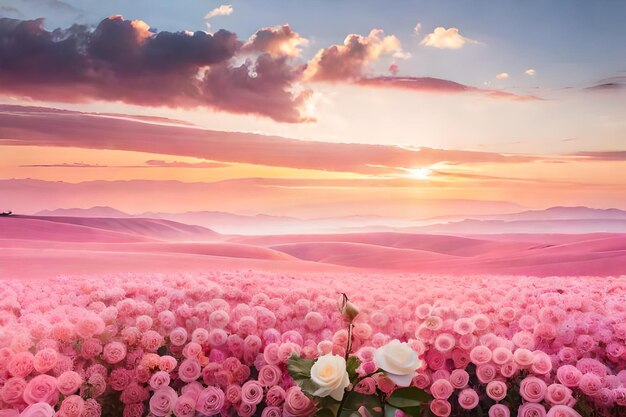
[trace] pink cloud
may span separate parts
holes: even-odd
[[[324,81],[331,82],[359,80],[364,77],[367,66],[385,55],[393,55],[404,56],[399,39],[392,35],[384,35],[382,29],[374,29],[366,36],[352,34],[347,36],[342,45],[333,45],[327,48],[320,49],[309,63],[305,73],[305,79],[313,81]]]
[[[298,57],[301,53],[301,47],[308,45],[309,41],[298,34],[297,32],[293,31],[289,25],[284,25],[265,28],[258,31],[243,45],[243,52],[266,52],[275,57],[287,56],[290,57]]]
[[[444,161],[451,163],[506,162],[512,163],[533,161],[538,157],[523,155],[505,155],[497,153],[424,148],[410,149],[396,146],[295,140],[282,137],[233,132],[225,132],[178,126],[170,126],[145,123],[120,118],[100,117],[76,112],[38,109],[27,107],[0,105],[0,145],[76,147],[95,149],[123,150],[193,157],[223,162],[237,162],[273,166],[371,174],[386,174],[402,172],[400,168],[422,166]]]
[[[364,78],[356,81],[356,84],[369,87],[387,88],[402,89],[419,92],[442,93],[476,93],[483,94],[489,97],[506,99],[518,101],[542,100],[538,97],[529,95],[519,95],[499,90],[485,89],[469,86],[448,80],[430,77],[410,77],[388,76],[380,76],[382,77]]]
[[[177,168],[203,168],[201,169],[210,168],[222,168],[230,166],[224,163],[207,161],[203,162],[187,162],[173,161],[153,160],[149,160],[145,162],[147,167],[154,167]]]

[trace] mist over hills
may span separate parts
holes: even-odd
[[[302,218],[261,214],[247,215],[217,211],[193,211],[177,213],[157,212],[147,212],[133,215],[111,207],[99,206],[90,208],[63,208],[36,212],[38,216],[101,217],[114,218],[148,218],[166,220],[208,228],[222,234],[261,235],[265,234],[300,233],[375,232],[394,231],[423,233],[482,234],[521,233],[626,233],[626,211],[613,208],[603,209],[584,207],[552,207],[542,210],[529,210],[516,213],[489,215],[446,216],[422,219],[410,220],[371,215],[342,216],[318,218]]]

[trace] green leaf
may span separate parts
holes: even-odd
[[[388,403],[397,408],[399,408],[406,412],[406,409],[415,407],[419,408],[424,403],[426,403],[432,400],[431,396],[423,390],[419,389],[416,387],[409,387],[405,388],[400,388],[395,390],[387,400]]]
[[[160,356],[165,356],[167,353],[167,346],[162,346],[157,350],[157,354]]]
[[[406,407],[408,408],[403,408],[402,411],[406,414],[412,417],[421,417],[423,416],[423,412],[421,407]]]
[[[395,413],[398,409],[389,405],[388,405],[386,406],[385,407],[385,417],[395,417]]]
[[[354,381],[357,377],[356,369],[361,365],[361,362],[359,358],[355,356],[350,356],[347,361],[346,366],[347,371],[349,375],[350,381]]]
[[[324,408],[320,409],[316,412],[315,417],[335,417],[335,413],[331,410],[327,408]]]
[[[302,379],[310,379],[311,375],[311,369],[316,360],[302,358],[294,354],[288,359],[287,368],[289,373],[295,380]]]
[[[382,405],[378,397],[374,395],[365,395],[351,391],[343,395],[346,395],[341,415],[337,417],[349,417],[356,413],[359,417],[358,409],[363,406],[373,417],[383,417]]]

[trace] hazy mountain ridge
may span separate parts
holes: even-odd
[[[517,213],[493,215],[444,216],[438,218],[420,219],[415,221],[371,215],[362,215],[316,218],[302,218],[262,214],[248,215],[218,211],[193,211],[177,213],[157,212],[147,212],[139,214],[130,214],[105,205],[89,208],[72,208],[40,211],[36,215],[53,216],[130,218],[147,218],[160,219],[208,228],[222,234],[235,234],[252,235],[292,233],[380,232],[389,231],[436,233],[483,234],[516,233],[592,233],[597,232],[626,233],[626,211],[614,208],[602,209],[583,207],[553,207],[542,210],[530,210]]]

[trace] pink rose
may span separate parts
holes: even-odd
[[[212,329],[208,336],[208,342],[213,348],[221,346],[227,343],[228,338],[228,334],[225,330],[221,329]]]
[[[79,389],[83,382],[83,378],[76,372],[72,371],[66,371],[57,377],[57,384],[59,392],[64,395],[70,395],[75,393]]]
[[[498,365],[502,365],[512,360],[513,356],[512,351],[504,347],[496,347],[493,351],[492,357],[492,361],[496,364]]]
[[[269,406],[265,408],[264,407],[261,417],[282,417],[283,413],[281,408],[276,406]]]
[[[203,388],[202,384],[196,381],[194,381],[182,387],[181,391],[181,395],[189,396],[195,400],[196,402],[199,395]]]
[[[489,382],[493,380],[496,376],[497,372],[495,366],[490,363],[487,363],[476,366],[476,375],[479,381],[484,384]]]
[[[251,380],[244,383],[242,387],[241,398],[243,403],[255,405],[259,404],[263,399],[263,387],[259,382]]]
[[[242,390],[240,386],[235,384],[230,384],[227,388],[225,392],[225,396],[226,400],[227,401],[232,404],[238,404],[241,400],[241,394]]]
[[[40,373],[45,373],[54,368],[57,363],[58,359],[58,355],[57,351],[51,348],[46,348],[39,351],[35,354],[33,364],[36,371]]]
[[[453,394],[454,388],[448,380],[444,379],[438,379],[431,384],[430,391],[432,395],[435,399],[446,400]]]
[[[285,390],[279,386],[270,387],[266,394],[266,402],[268,406],[280,406],[284,401],[286,394]]]
[[[95,399],[91,398],[86,400],[82,417],[101,417],[102,412],[102,408],[99,403]]]
[[[451,354],[454,364],[455,368],[464,369],[470,362],[470,356],[467,350],[459,348],[453,349]]]
[[[79,336],[84,339],[90,338],[97,335],[102,334],[105,328],[105,322],[99,317],[94,315],[92,316],[85,316],[79,320],[76,326],[76,331]]]
[[[578,412],[571,408],[567,406],[563,405],[553,405],[550,409],[546,415],[546,417],[582,417]]]
[[[602,379],[597,375],[593,373],[585,373],[580,379],[578,386],[583,393],[589,396],[595,396],[603,386]]]
[[[257,409],[256,405],[244,402],[241,402],[236,408],[237,413],[238,417],[252,417],[255,413]]]
[[[161,371],[170,372],[171,372],[175,369],[177,365],[177,361],[174,357],[167,355],[159,357],[158,366]]]
[[[451,405],[448,401],[441,399],[436,399],[431,402],[429,407],[433,414],[438,417],[448,417],[451,413]]]
[[[207,387],[200,392],[196,404],[196,411],[197,411],[208,416],[211,416],[215,414],[218,414],[224,405],[225,399],[225,394],[220,388],[216,387]]]
[[[140,403],[146,400],[149,396],[147,389],[141,386],[137,382],[133,382],[125,388],[120,395],[120,399],[123,404],[129,405],[135,403]],[[143,413],[143,407],[142,410]]]
[[[421,389],[425,389],[431,383],[431,379],[429,375],[426,373],[418,373],[413,379],[412,383],[418,388]]]
[[[315,412],[316,408],[315,404],[305,395],[302,392],[299,387],[294,386],[289,389],[286,394],[283,412],[283,417],[307,417],[311,415]]]
[[[513,355],[513,359],[521,368],[525,368],[529,367],[533,364],[534,358],[533,352],[527,349],[523,348],[518,348]]]
[[[81,417],[85,409],[85,401],[80,396],[76,395],[70,395],[64,399],[59,410],[59,414],[64,417]]]
[[[188,359],[194,359],[198,357],[198,356],[202,351],[202,346],[199,344],[195,342],[191,342],[187,344],[186,344],[183,349],[183,356]]]
[[[366,395],[372,395],[376,390],[376,384],[373,378],[370,377],[366,377],[358,382],[354,387],[354,391]]]
[[[55,414],[55,412],[51,405],[46,402],[39,402],[30,405],[23,410],[19,415],[21,417],[53,417]]]
[[[583,375],[578,368],[572,365],[563,365],[556,370],[556,377],[559,381],[559,382],[567,387],[577,387],[580,382],[580,379]]]
[[[190,396],[184,394],[177,398],[177,400],[173,412],[176,417],[194,417],[196,413],[195,409],[196,407],[196,400]]]
[[[149,330],[142,334],[141,344],[144,349],[149,352],[155,352],[163,345],[164,339],[159,333],[153,330]]]
[[[387,394],[389,394],[394,390],[396,385],[388,376],[383,373],[378,373],[373,376],[373,378],[376,384],[380,390]]]
[[[461,407],[466,410],[470,410],[476,407],[479,403],[479,399],[478,395],[475,390],[470,388],[466,388],[461,391],[458,396],[458,402]]]
[[[370,361],[366,361],[361,364],[361,370],[364,375],[369,375],[375,372],[378,368],[377,364],[372,360],[368,360]]]
[[[202,368],[198,361],[194,359],[185,359],[180,365],[178,371],[179,377],[182,381],[186,382],[190,382],[194,381],[198,379],[202,373]]]
[[[186,343],[188,336],[186,329],[181,327],[177,327],[170,331],[169,338],[170,336],[170,341],[173,346],[182,346]]]
[[[174,409],[178,397],[175,391],[171,387],[167,386],[162,386],[155,391],[150,399],[149,404],[149,408],[151,413],[158,417],[163,417],[170,414]]]
[[[282,377],[282,373],[281,369],[274,365],[266,365],[260,368],[258,379],[259,383],[264,387],[270,387],[275,385],[279,383]]]
[[[469,318],[460,318],[455,321],[453,326],[453,330],[460,335],[466,335],[472,333],[476,328],[473,320]]]
[[[469,374],[465,370],[461,369],[456,369],[451,372],[449,380],[452,386],[456,389],[460,389],[466,387],[469,381]]]
[[[473,348],[470,353],[470,358],[471,362],[477,365],[488,363],[491,359],[492,355],[492,351],[486,346],[479,345]]]
[[[13,376],[25,378],[27,376],[34,370],[34,355],[29,352],[19,352],[14,354],[8,364],[7,369],[9,373]]]
[[[123,411],[123,417],[142,417],[144,413],[144,405],[141,403],[133,403],[129,404],[126,404]]]
[[[487,384],[486,391],[487,395],[492,399],[496,401],[499,401],[505,398],[507,394],[507,384],[502,381],[493,380],[495,381],[491,381]]]
[[[170,382],[170,377],[169,373],[162,371],[158,371],[152,375],[149,381],[150,386],[153,390],[157,390],[163,387],[169,386]]]
[[[563,385],[554,383],[548,386],[545,397],[546,401],[553,405],[568,405],[572,398],[572,390],[567,387]]]
[[[41,402],[45,402],[53,406],[58,402],[59,395],[57,379],[49,375],[41,374],[36,376],[28,382],[24,390],[23,396],[24,400],[27,404],[33,404]]]
[[[515,375],[519,369],[518,365],[513,361],[509,362],[508,362],[500,367],[500,374],[506,378],[509,378]]]
[[[134,378],[133,372],[123,368],[115,368],[111,373],[109,379],[109,384],[113,390],[118,391],[123,391],[131,382]]]
[[[510,417],[510,412],[509,407],[503,404],[495,404],[490,407],[490,408],[488,412],[488,417]]]
[[[126,356],[127,352],[126,345],[120,342],[111,342],[104,346],[102,358],[109,364],[115,364],[121,362]]]
[[[0,399],[4,402],[8,404],[14,404],[21,403],[24,390],[25,390],[27,383],[23,378],[19,377],[12,377],[6,381],[0,390]]]
[[[550,357],[545,352],[537,351],[533,352],[534,356],[533,361],[531,368],[532,372],[541,375],[545,375],[549,373],[552,369],[552,362]]]
[[[88,359],[92,359],[98,355],[102,354],[103,347],[101,342],[97,339],[90,338],[83,341],[80,348],[80,353],[83,358]]]
[[[547,386],[545,382],[538,378],[533,376],[529,376],[522,380],[520,384],[520,394],[526,401],[531,402],[537,403],[543,400],[545,396],[547,390]]]
[[[544,406],[538,403],[528,402],[521,405],[518,409],[518,417],[546,417],[546,411]]]
[[[435,349],[443,353],[448,352],[454,348],[456,340],[451,334],[447,333],[440,333],[435,339],[434,345]]]

